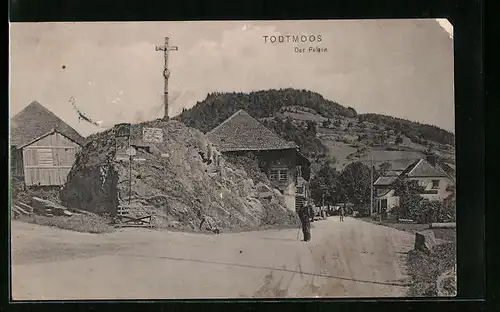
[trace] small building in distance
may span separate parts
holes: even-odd
[[[230,155],[243,156],[252,154],[258,157],[260,164],[260,168],[267,176],[275,188],[276,188],[284,195],[287,208],[293,211],[296,209],[296,201],[301,199],[307,189],[305,182],[309,180],[310,172],[310,161],[300,152],[298,147],[295,143],[286,141],[266,127],[260,122],[243,110],[237,112],[206,134],[208,138],[223,155]],[[299,181],[299,193],[297,193],[297,182]]]
[[[10,122],[11,175],[23,179],[26,186],[59,186],[65,183],[69,172],[83,143],[84,139],[79,133],[39,103],[34,101],[13,117]]]
[[[399,179],[406,179],[410,181],[415,181],[424,188],[424,192],[420,194],[422,197],[432,201],[441,201],[447,198],[451,193],[448,187],[454,184],[454,176],[450,175],[437,164],[434,156],[427,156],[427,158],[414,161],[410,164],[402,171],[394,175],[395,171],[391,171],[391,174],[387,174],[378,178],[374,183],[374,188],[376,192],[375,208],[379,212],[389,212],[395,207],[399,206],[399,197],[395,195],[394,183]]]

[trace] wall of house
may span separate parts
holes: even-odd
[[[281,191],[284,197],[284,200],[288,209],[295,212],[296,206],[296,189],[297,167],[297,155],[295,150],[290,149],[288,150],[265,151],[257,152],[248,152],[244,151],[238,152],[225,152],[225,154],[231,154],[243,156],[249,153],[255,154],[259,159],[259,164],[260,168],[266,175],[271,180],[272,186]],[[278,171],[278,179],[271,179],[271,170]],[[282,179],[279,179],[279,171],[286,170],[286,177]]]
[[[285,202],[288,209],[295,212],[296,192],[296,184],[297,168],[296,151],[291,149],[292,150],[287,150],[267,151],[258,153],[258,155],[261,160],[261,168],[267,175],[270,179],[273,186],[281,191],[285,198]],[[281,179],[275,180],[271,179],[270,174],[272,170],[282,170],[286,168],[286,179]]]
[[[24,147],[22,151],[23,155],[24,179],[27,186],[41,185],[39,186],[62,185],[66,183],[68,174],[76,158],[76,154],[80,151],[81,147],[76,143],[56,132]]]
[[[426,194],[421,194],[422,197],[432,201],[435,200],[443,200],[449,196],[452,192],[447,191],[447,187],[451,184],[450,180],[446,178],[430,177],[423,177],[419,178],[410,178],[410,180],[417,181],[421,186],[425,187]],[[439,180],[439,186],[434,189],[432,183],[433,180]]]
[[[399,206],[399,197],[394,195],[395,190],[392,190],[390,191],[384,195],[379,197],[378,198],[377,208],[381,207],[382,201],[384,199],[388,200],[387,201],[387,208],[386,212],[390,213],[393,208]]]
[[[390,188],[389,186],[375,186],[375,196],[380,196],[388,192]]]

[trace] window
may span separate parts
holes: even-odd
[[[287,171],[286,169],[283,169],[279,170],[279,180],[282,181],[286,181],[287,179]]]
[[[272,181],[277,181],[279,176],[279,170],[270,170],[269,179]]]
[[[298,194],[302,194],[304,190],[303,187],[304,186],[301,186],[297,187],[297,192]]]
[[[432,180],[432,189],[439,189],[439,180]]]
[[[287,180],[288,170],[286,169],[271,169],[269,173],[269,179],[272,181],[285,181]]]
[[[54,161],[53,156],[52,149],[42,148],[36,150],[37,160],[37,165],[40,166],[45,167],[49,167],[54,166]]]
[[[382,199],[380,205],[381,203],[381,210],[383,211],[387,210],[387,199]]]

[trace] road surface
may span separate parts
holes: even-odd
[[[406,254],[412,247],[414,239],[412,234],[346,217],[344,222],[340,222],[338,216],[312,223],[312,242],[303,242],[294,229],[272,230],[214,235],[160,231],[144,229],[123,229],[107,234],[95,234],[79,233],[14,221],[12,223],[12,300],[135,299],[249,298],[290,297],[364,297],[381,296],[396,297],[405,296],[408,288],[404,265]]]

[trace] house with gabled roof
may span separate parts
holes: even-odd
[[[305,181],[309,181],[310,171],[310,162],[299,150],[298,146],[293,142],[288,142],[266,127],[256,119],[251,116],[244,110],[239,110],[223,122],[207,133],[206,136],[219,151],[223,154],[241,156],[252,154],[258,157],[260,164],[260,169],[267,175],[274,187],[278,189],[284,196],[287,207],[291,210],[296,210],[296,201],[301,199],[301,193],[297,195],[297,183],[299,178],[303,178]],[[304,182],[301,180],[299,185],[304,186]]]
[[[374,183],[374,187],[376,194],[376,207],[378,212],[383,211],[388,212],[399,205],[399,197],[395,195],[394,183],[399,179],[405,179],[411,181],[416,181],[423,188],[422,197],[432,201],[437,200],[441,201],[448,197],[451,193],[448,187],[454,184],[454,178],[444,170],[436,162],[434,156],[429,155],[426,159],[418,159],[410,164],[400,173],[396,176],[380,176]]]
[[[69,172],[83,143],[84,139],[79,133],[54,114],[39,103],[34,101],[14,116],[10,121],[11,175],[24,179],[25,186],[59,186],[65,183]]]

